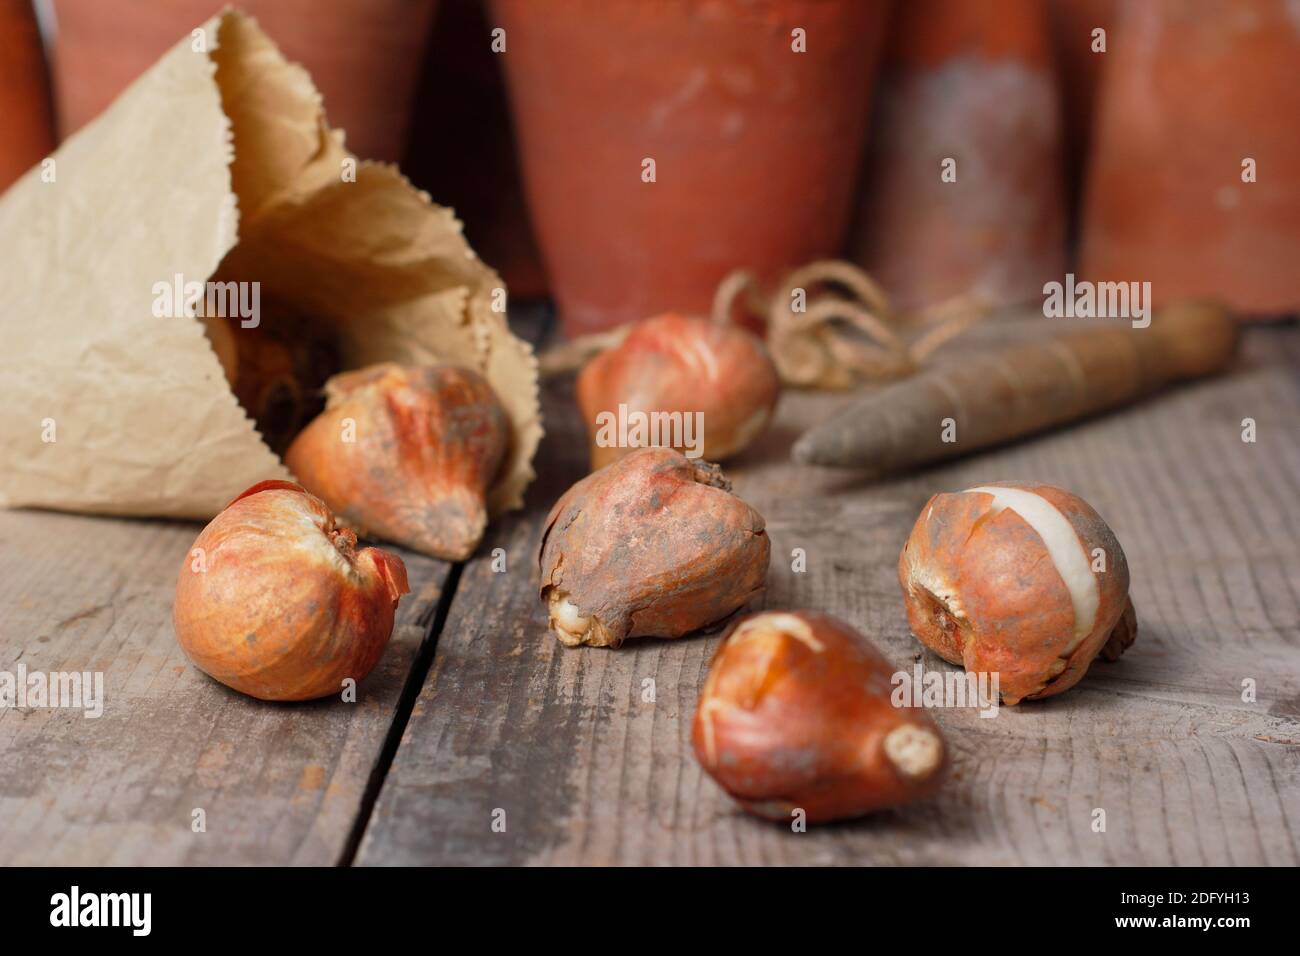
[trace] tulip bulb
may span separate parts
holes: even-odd
[[[747,811],[761,817],[788,822],[801,810],[810,823],[850,818],[926,796],[938,789],[946,763],[945,744],[934,722],[920,708],[895,706],[892,700],[894,667],[860,634],[838,619],[815,611],[769,611],[743,617],[727,631],[711,663],[693,722],[692,743],[702,767]]]
[[[679,637],[720,623],[763,592],[771,551],[761,515],[730,492],[730,486],[715,466],[695,462],[668,448],[640,449],[576,483],[555,505],[546,522],[540,550],[541,598],[547,609],[551,631],[564,645],[618,646],[625,638],[637,636]]]
[[[1080,497],[1048,485],[1003,481],[932,497],[919,517],[900,556],[899,573],[911,629],[918,639],[941,657],[972,672],[998,673],[1002,698],[1009,704],[1056,695],[1078,683],[1098,655],[1116,660],[1136,637],[1136,617],[1128,595],[1129,573],[1124,552],[1106,522]]]
[[[357,548],[353,532],[339,528],[328,506],[296,484],[273,480],[252,486],[233,501],[203,529],[183,563],[178,577],[173,617],[179,645],[199,669],[235,690],[264,700],[291,701],[311,699],[342,692],[345,679],[361,682],[378,662],[391,635],[399,597],[410,590],[402,559],[376,548]]]
[[[669,313],[637,323],[620,345],[598,355],[584,366],[577,380],[577,401],[590,434],[592,469],[597,469],[644,445],[664,445],[716,463],[740,453],[760,435],[772,418],[779,392],[779,378],[763,343],[749,331],[733,324]],[[638,443],[623,443],[622,429],[608,427],[630,416],[647,416],[648,432]],[[657,429],[649,415],[676,416],[659,418],[663,428]],[[697,422],[702,426],[702,439],[692,432]]]
[[[294,441],[284,459],[292,473],[348,522],[368,533],[436,557],[458,561],[467,559],[479,544],[488,522],[486,494],[502,463],[511,438],[507,414],[487,381],[475,371],[453,366],[407,367],[386,363],[334,376],[326,385],[327,407]]]

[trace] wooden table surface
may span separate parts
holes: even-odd
[[[1300,327],[1253,328],[1233,373],[1069,429],[886,482],[791,464],[787,450],[801,429],[839,408],[845,397],[790,393],[765,439],[726,469],[738,493],[764,514],[774,550],[766,606],[823,608],[862,629],[899,667],[947,668],[908,634],[895,567],[901,543],[930,493],[1017,477],[1059,484],[1083,496],[1109,521],[1128,554],[1140,627],[1138,641],[1118,664],[1097,663],[1083,683],[1061,697],[1000,710],[992,720],[963,709],[934,711],[955,755],[952,775],[936,799],[855,822],[800,831],[746,817],[699,768],[688,742],[696,698],[718,636],[628,642],[622,649],[565,649],[547,634],[534,563],[541,522],[556,497],[583,473],[584,445],[567,383],[548,386],[543,397],[548,429],[526,509],[494,525],[475,559],[456,567],[403,552],[412,580],[387,654],[352,702],[271,705],[238,695],[194,670],[175,642],[170,619],[176,574],[199,525],[0,511],[0,671],[103,671],[105,712],[96,720],[70,709],[0,708],[0,864],[191,864],[1272,864],[1300,864]],[[1242,442],[1242,419],[1256,420],[1257,442]],[[793,548],[806,550],[807,571],[791,571]]]

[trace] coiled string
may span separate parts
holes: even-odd
[[[906,324],[925,329],[909,342],[896,329],[900,323],[881,287],[860,267],[840,260],[818,260],[789,272],[769,299],[751,272],[740,268],[725,276],[715,292],[711,315],[715,322],[739,322],[746,314],[766,322],[768,348],[784,384],[801,387],[840,389],[893,380],[914,374],[935,351],[984,318],[989,310],[980,300],[968,295],[952,298],[909,317]],[[577,370],[596,354],[622,344],[634,322],[607,331],[585,335],[547,350],[539,358],[540,373],[545,379]]]

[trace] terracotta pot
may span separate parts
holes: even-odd
[[[1095,280],[1150,281],[1155,306],[1190,297],[1215,297],[1248,314],[1284,314],[1300,306],[1300,8],[1291,0],[1149,0],[1122,6],[1118,30],[1123,42],[1114,45],[1102,90],[1087,189],[1081,269],[1082,276]],[[1243,182],[1243,160],[1254,159],[1256,182]]]
[[[1074,209],[1082,190],[1082,182],[1095,114],[1096,94],[1115,38],[1116,0],[1052,0],[1050,8],[1056,59],[1063,99],[1064,134],[1067,175]],[[1105,30],[1106,53],[1094,51],[1093,31],[1099,28]]]
[[[734,267],[748,267],[766,279],[804,261],[837,253],[843,238],[864,128],[883,4],[873,0],[633,0],[493,0],[494,22],[507,29],[505,64],[523,156],[525,183],[542,252],[565,328],[571,334],[605,328],[666,311],[707,312],[717,283]],[[794,52],[793,30],[803,29],[807,52]],[[645,182],[647,158],[654,161],[654,182]]]
[[[480,256],[502,275],[513,302],[546,296],[546,280],[527,210],[503,75],[502,57],[492,51],[489,41],[491,32],[484,0],[440,0],[435,24],[418,91],[409,149],[403,168],[414,183],[429,192],[438,203],[452,207],[465,225],[465,235]],[[448,143],[464,144],[473,148],[447,148]]]
[[[4,190],[16,179],[53,150],[54,138],[48,78],[41,42],[29,0],[0,0],[0,191]]]
[[[1060,112],[1046,13],[1042,0],[910,0],[895,7],[869,142],[861,207],[853,254],[884,286],[897,307],[908,311],[961,294],[973,294],[997,306],[1040,298],[1043,283],[1063,274],[1065,233]],[[955,181],[944,181],[945,161],[955,160]]]
[[[304,64],[322,94],[331,126],[347,130],[347,147],[362,157],[397,162],[403,155],[421,58],[435,11],[435,0],[240,0],[238,7],[253,15],[290,60]],[[98,115],[131,82],[180,39],[220,9],[220,0],[151,0],[147,3],[108,3],[103,0],[54,0],[57,28],[53,52],[61,132],[67,136]]]

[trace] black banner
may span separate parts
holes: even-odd
[[[172,869],[2,869],[6,943],[77,935],[79,943],[96,937],[117,942],[165,941],[335,943],[362,933],[427,933],[450,920],[483,919],[495,946],[511,930],[535,941],[546,934],[559,944],[611,920],[609,933],[643,935],[685,932],[707,915],[702,931],[762,941],[769,932],[796,931],[862,921],[917,937],[939,932],[952,940],[969,931],[972,946],[994,935],[1009,940],[1065,934],[1072,941],[1099,937],[1184,938],[1194,933],[1230,945],[1239,933],[1288,927],[1294,908],[1293,870],[831,869],[647,870]]]

